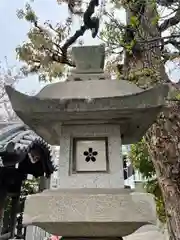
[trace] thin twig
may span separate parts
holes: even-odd
[[[91,17],[95,10],[95,7],[99,5],[98,0],[91,0],[85,12],[83,17],[84,25],[80,27],[80,29],[76,31],[74,35],[69,38],[61,48],[62,54],[62,62],[64,63],[67,59],[67,51],[70,46],[74,43],[75,43],[77,39],[81,36],[83,36],[86,31],[86,30],[91,29],[92,31],[92,21]]]

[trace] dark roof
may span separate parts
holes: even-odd
[[[31,174],[37,177],[45,175],[48,177],[52,174],[55,168],[51,160],[51,153],[50,146],[39,136],[32,131],[29,127],[22,123],[10,123],[6,126],[3,126],[0,130],[0,167],[3,168],[15,167],[18,171],[24,174]],[[39,161],[32,163],[32,157],[38,157]],[[1,123],[0,126],[1,128]]]

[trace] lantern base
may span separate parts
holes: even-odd
[[[84,189],[69,189],[47,190],[41,193],[30,196],[26,201],[24,216],[24,224],[35,225],[54,235],[59,235],[65,237],[122,237],[131,234],[142,226],[148,224],[156,224],[156,220],[155,207],[152,195],[145,193],[140,193],[134,192],[129,189],[90,189],[86,188]]]

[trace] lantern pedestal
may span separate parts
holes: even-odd
[[[142,193],[134,193],[130,190],[126,189],[87,189],[71,189],[47,190],[40,194],[33,195],[29,197],[26,203],[24,222],[28,221],[37,226],[38,226],[55,235],[60,235],[66,237],[107,237],[111,238],[129,235],[145,224],[156,224],[156,217],[153,198],[150,194]]]

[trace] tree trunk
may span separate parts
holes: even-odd
[[[166,209],[168,230],[169,230],[170,239],[174,240],[180,239],[180,148],[180,117],[178,113],[179,107],[175,105],[163,113],[161,113],[157,121],[146,134],[146,138],[150,154],[152,158],[153,163],[155,167],[158,180],[161,187]]]
[[[161,113],[156,122],[148,131],[145,137],[148,146],[149,152],[153,162],[164,199],[167,216],[167,222],[170,238],[170,240],[180,240],[180,116],[177,111],[180,110],[176,104],[175,104],[168,107],[165,112]],[[143,88],[167,81],[167,77],[164,66],[161,59],[160,40],[155,41],[146,41],[153,38],[160,39],[161,34],[159,31],[157,24],[153,24],[155,18],[157,19],[156,6],[148,1],[144,1],[143,6],[141,2],[141,8],[144,11],[139,14],[140,8],[136,13],[133,9],[137,10],[136,1],[133,1],[132,3],[125,6],[127,13],[127,24],[130,24],[131,16],[137,15],[139,19],[138,31],[136,28],[135,41],[136,39],[135,47],[132,52],[132,54],[126,51],[124,69],[124,74],[129,80],[133,81]],[[140,51],[136,50],[140,47]],[[139,41],[142,44],[138,44]]]

